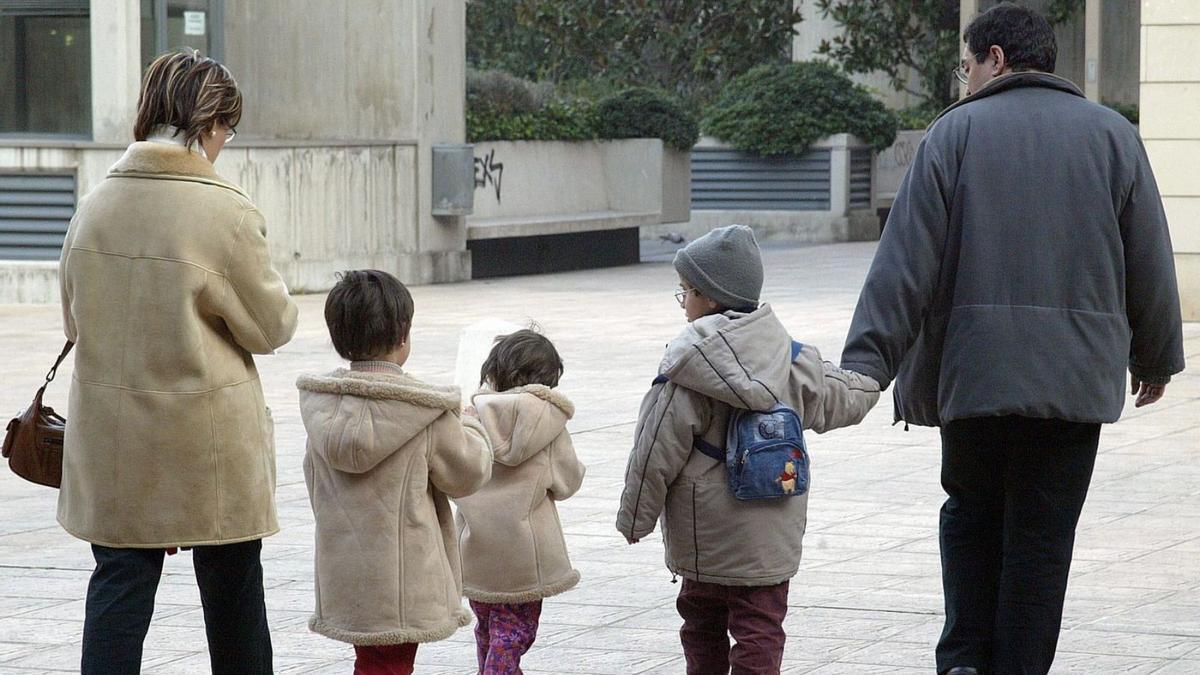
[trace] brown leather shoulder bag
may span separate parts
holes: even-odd
[[[20,415],[9,422],[2,448],[2,456],[8,459],[10,467],[17,475],[31,482],[56,488],[60,487],[62,474],[63,448],[66,420],[51,408],[42,405],[43,395],[47,385],[53,380],[59,367],[74,345],[72,341],[67,341],[60,355],[46,377],[45,383],[38,389],[30,406]]]

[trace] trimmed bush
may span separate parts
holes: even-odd
[[[933,105],[917,105],[897,111],[896,113],[898,120],[899,128],[907,130],[917,130],[926,129],[942,111]]]
[[[596,105],[597,129],[599,137],[609,139],[634,138],[660,138],[667,146],[684,151],[690,150],[699,138],[699,125],[694,116],[674,101],[655,91],[643,88],[632,88],[604,98]]]
[[[897,133],[897,117],[863,87],[854,83],[833,65],[819,62],[798,62],[788,64],[758,66],[731,81],[722,91],[708,111],[703,123],[705,132],[741,150],[764,155],[799,154],[818,139],[837,133],[852,133],[880,152],[891,145]]]
[[[563,141],[592,140],[597,138],[595,113],[590,104],[582,101],[552,101],[534,112],[516,113],[505,113],[487,105],[469,104],[466,114],[468,142],[477,142],[499,140],[559,140]]]
[[[498,70],[479,71],[468,68],[466,82],[467,101],[478,106],[485,106],[502,114],[518,114],[533,113],[537,111],[553,98],[554,90],[553,85],[546,83],[535,83]]]
[[[1127,119],[1132,124],[1139,125],[1139,104],[1131,104],[1110,102],[1106,102],[1104,105],[1117,112]]]

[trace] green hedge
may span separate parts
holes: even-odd
[[[512,113],[501,111],[486,105],[469,105],[466,115],[468,142],[501,140],[561,140],[565,141],[592,140],[597,138],[595,111],[589,103],[578,101],[552,101],[534,112]]]
[[[671,147],[686,150],[694,145],[698,137],[698,122],[686,109],[663,94],[644,88],[625,89],[599,96],[599,92],[612,91],[608,86],[573,88],[574,95],[558,96],[550,85],[535,83],[498,71],[469,72],[467,80],[467,137],[469,142],[500,140],[552,140],[567,141],[632,138],[660,138]]]
[[[661,94],[645,88],[632,88],[610,96],[600,101],[596,108],[599,137],[608,139],[631,138],[661,138],[667,146],[684,151],[690,150],[696,143],[699,137],[699,126],[697,120],[679,104]]]
[[[877,150],[884,150],[892,144],[897,132],[898,118],[863,87],[854,83],[833,65],[819,62],[798,62],[788,64],[759,66],[730,81],[707,112],[703,124],[705,132],[741,150],[766,155],[799,154],[820,138],[839,133],[852,133]]]

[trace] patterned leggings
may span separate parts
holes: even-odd
[[[521,675],[520,658],[531,647],[535,640],[543,602],[539,600],[534,602],[507,604],[495,604],[470,601],[470,605],[477,618],[475,633],[477,644],[477,654],[481,675]]]

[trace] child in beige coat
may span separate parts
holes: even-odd
[[[389,273],[374,271],[346,272],[327,298],[325,315],[335,350],[352,365],[321,376],[302,376],[298,381],[302,417],[308,438],[303,468],[316,522],[316,608],[309,625],[313,631],[356,646],[355,673],[410,673],[418,643],[444,640],[471,620],[462,605],[460,561],[448,497],[462,497],[476,491],[491,475],[492,455],[484,428],[474,419],[461,417],[459,389],[427,384],[401,371],[409,355],[413,300],[405,287]]]
[[[555,503],[571,496],[579,489],[586,469],[576,457],[566,426],[575,409],[569,400],[555,389],[562,371],[562,362],[552,343],[537,332],[522,330],[499,339],[482,368],[481,381],[485,388],[473,396],[472,403],[494,446],[495,459],[490,482],[472,496],[456,499],[465,593],[476,615],[477,654],[481,673],[520,673],[519,660],[535,640],[543,599],[564,592],[577,584],[581,575],[571,567]]]

